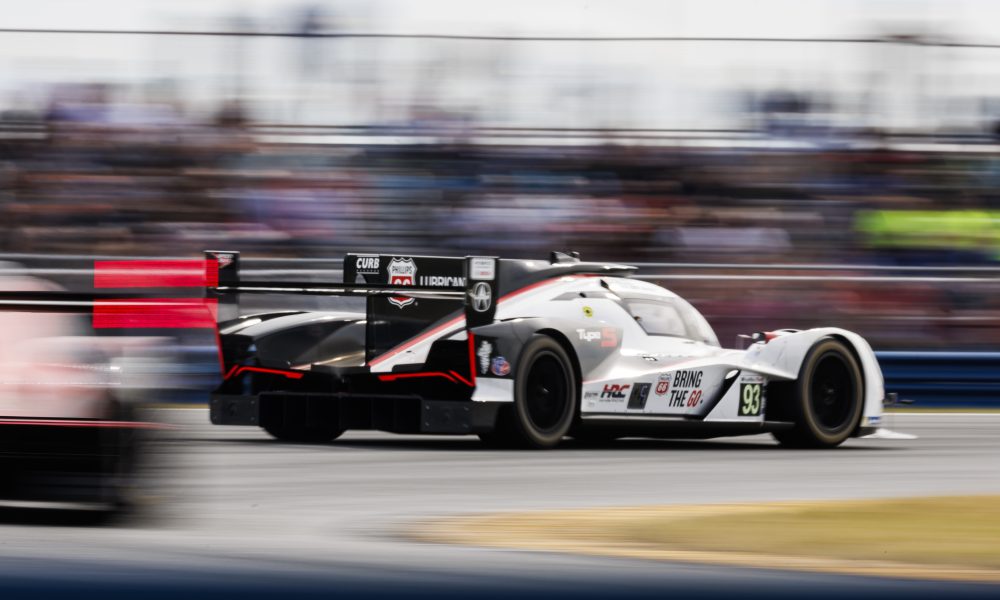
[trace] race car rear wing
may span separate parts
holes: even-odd
[[[446,258],[417,256],[349,255],[345,258],[344,282],[335,283],[283,281],[244,281],[240,274],[240,253],[233,251],[205,251],[205,260],[151,259],[95,261],[92,289],[72,291],[51,287],[15,290],[0,289],[0,311],[91,314],[94,329],[217,328],[218,324],[239,317],[238,299],[241,294],[252,293],[366,297],[370,322],[403,322],[407,327],[397,327],[396,336],[427,325],[446,315],[456,313],[464,317],[468,328],[493,323],[497,303],[500,261],[493,257]],[[381,333],[380,345],[392,343],[394,336]],[[359,275],[364,279],[363,283],[356,282]]]
[[[234,251],[206,251],[206,276],[208,297],[218,299],[218,320],[222,322],[238,317],[238,299],[241,294],[285,294],[358,297],[366,298],[367,327],[366,354],[369,360],[441,320],[460,312],[464,313],[466,329],[489,324],[494,320],[498,295],[499,260],[495,257],[469,256],[462,258],[353,254],[345,255],[343,283],[289,281],[245,281],[240,276],[240,254]]]

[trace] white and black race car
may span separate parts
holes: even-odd
[[[785,446],[834,448],[850,437],[874,432],[880,422],[884,398],[883,377],[871,347],[860,335],[841,329],[781,330],[755,334],[746,350],[723,349],[703,315],[679,296],[656,285],[628,277],[633,267],[580,261],[577,257],[556,253],[548,260],[347,254],[342,284],[242,281],[237,252],[208,252],[210,295],[218,301],[223,380],[211,399],[211,421],[219,425],[258,425],[280,440],[329,442],[349,429],[374,429],[400,433],[475,434],[492,443],[540,448],[554,447],[564,437],[608,439],[630,436],[703,438],[769,432]],[[366,312],[291,311],[238,315],[238,295],[251,293],[361,296],[366,299]]]

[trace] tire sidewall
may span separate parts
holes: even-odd
[[[578,409],[578,386],[570,357],[562,346],[550,337],[536,334],[527,345],[518,362],[515,388],[514,415],[513,424],[519,437],[529,446],[537,448],[552,448],[569,432]],[[566,407],[556,426],[544,432],[534,425],[528,410],[529,397],[527,392],[528,376],[531,367],[538,358],[546,355],[554,356],[561,364],[566,382],[567,397]]]
[[[861,370],[856,359],[843,343],[831,338],[827,338],[818,342],[811,348],[803,362],[798,383],[797,419],[799,427],[819,446],[830,447],[838,445],[847,439],[854,431],[862,416],[864,401],[864,383]],[[816,368],[822,359],[835,352],[844,362],[850,375],[853,379],[854,392],[854,403],[848,416],[840,427],[830,430],[819,423],[812,407],[811,388]]]
[[[309,444],[321,444],[331,442],[342,435],[345,431],[340,429],[317,427],[289,427],[285,426],[277,427],[272,425],[262,427],[268,434],[279,441],[285,442]]]

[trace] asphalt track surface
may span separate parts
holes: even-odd
[[[897,580],[471,548],[408,541],[398,534],[409,523],[439,516],[496,511],[672,503],[685,504],[957,494],[1000,493],[1000,414],[890,414],[887,428],[919,436],[912,440],[858,439],[834,451],[794,451],[780,448],[767,436],[697,441],[622,440],[611,444],[585,445],[568,440],[554,452],[485,450],[475,438],[400,436],[371,432],[351,432],[329,446],[289,445],[273,441],[256,428],[212,427],[205,410],[164,410],[160,416],[178,427],[164,435],[151,454],[150,486],[159,499],[141,518],[119,524],[87,525],[47,512],[0,511],[0,598],[74,595],[80,597],[178,597],[211,592],[217,597],[365,596],[482,597],[761,597],[998,597],[1000,586]]]

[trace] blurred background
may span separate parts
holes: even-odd
[[[0,26],[0,292],[95,291],[95,261],[202,259],[202,250],[238,250],[245,279],[339,281],[345,251],[547,258],[550,251],[579,251],[584,260],[634,263],[638,276],[675,290],[705,314],[724,346],[739,347],[738,335],[781,328],[840,327],[860,332],[876,350],[889,390],[924,407],[1000,407],[1000,1],[976,0],[34,0],[6,7]],[[257,582],[276,573],[280,596],[299,573],[357,582],[358,589],[459,579],[508,598],[511,573],[555,596],[599,580],[618,597],[653,572],[671,587],[713,585],[722,598],[760,588],[765,597],[859,597],[860,583],[786,576],[783,596],[770,577],[692,565],[597,563],[399,543],[391,525],[450,512],[677,502],[685,504],[997,491],[995,418],[889,414],[884,426],[905,431],[884,447],[873,441],[838,457],[797,452],[762,454],[772,443],[636,443],[527,459],[483,450],[472,439],[391,442],[362,431],[337,447],[265,446],[264,435],[211,428],[203,404],[220,378],[215,328],[95,328],[88,305],[70,315],[0,313],[0,417],[29,433],[0,436],[0,456],[22,441],[56,465],[40,482],[73,500],[85,491],[105,503],[160,506],[165,520],[127,529],[20,528],[24,516],[0,513],[0,588],[76,576],[87,583],[122,575],[132,596],[169,597],[145,570],[169,566],[168,585],[199,586],[210,568],[226,573],[223,590],[249,588],[240,599],[266,597]],[[68,461],[37,433],[41,418],[70,418],[103,427],[89,438],[56,438],[100,458],[66,474]],[[241,298],[241,309],[327,307],[331,299]],[[19,458],[0,465],[0,496],[31,478],[12,479]],[[908,598],[960,595],[900,580]],[[181,290],[201,309],[201,286]],[[961,547],[940,543],[942,557],[959,556]],[[182,402],[203,410],[161,409]],[[575,597],[601,597],[598,586]]]
[[[550,250],[578,250],[585,259],[640,263],[643,274],[689,298],[712,321],[725,345],[739,333],[770,328],[836,325],[860,331],[879,350],[984,350],[994,347],[1000,324],[1000,195],[1000,42],[993,31],[1000,5],[983,0],[781,0],[575,1],[343,0],[337,1],[37,0],[6,16],[0,35],[0,254],[68,287],[94,256],[197,258],[203,248],[240,249],[251,267],[281,271],[309,268],[318,279],[333,277],[345,250],[545,257]]]

